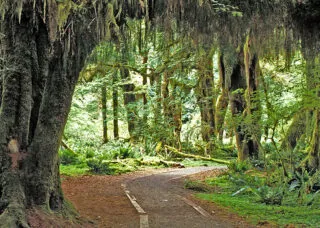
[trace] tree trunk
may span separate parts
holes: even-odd
[[[174,122],[174,115],[173,110],[174,110],[173,106],[176,98],[170,94],[169,87],[170,81],[169,72],[165,71],[163,74],[161,86],[161,98],[163,118],[163,122],[162,129],[159,130],[161,131],[165,131],[165,134],[159,132],[160,137],[160,141],[162,141],[164,145],[165,144],[173,146],[175,146],[174,141],[175,141],[174,130],[174,126],[173,128]],[[164,135],[168,135],[165,138]]]
[[[258,88],[258,59],[256,54],[251,55],[250,50],[250,44],[248,39],[243,49],[238,53],[238,61],[233,70],[231,77],[230,94],[229,92],[231,112],[235,121],[235,133],[238,152],[238,159],[241,161],[251,158],[257,159],[259,154],[258,146],[261,135],[261,130],[259,126],[260,115],[259,112],[259,103],[256,92]]]
[[[161,88],[162,100],[162,104],[164,119],[165,121],[169,121],[171,119],[170,115],[169,106],[169,79],[168,72],[164,72],[163,74],[163,78]]]
[[[124,96],[124,104],[126,108],[127,112],[127,114],[128,130],[130,135],[131,141],[136,141],[137,139],[135,130],[136,120],[136,116],[135,109],[134,105],[136,101],[135,94],[134,95],[135,85],[132,83],[127,83],[123,86]],[[121,76],[122,80],[126,81],[130,79],[130,73],[128,69],[122,67],[121,72]]]
[[[118,74],[117,76],[118,71],[116,69],[116,71],[113,75],[113,84],[112,88],[113,112],[113,127],[114,138],[115,140],[119,139],[119,128],[118,119],[119,114],[118,109],[118,84],[117,86],[118,80]]]
[[[223,58],[223,55],[220,55],[218,64],[219,68],[219,80],[221,92],[220,96],[218,98],[216,107],[215,118],[216,128],[216,132],[219,136],[219,139],[222,143],[223,137],[223,127],[226,113],[229,102],[229,94],[228,89],[226,85],[226,75],[225,66]]]
[[[250,151],[250,157],[257,159],[259,156],[259,144],[261,139],[261,135],[260,118],[261,118],[259,92],[258,94],[259,80],[259,59],[257,54],[252,52],[252,45],[253,41],[248,37],[247,41],[244,48],[245,68],[247,85],[246,96],[247,104],[246,113],[245,113],[247,117],[250,121],[250,125],[247,130],[248,130],[248,140]]]
[[[308,155],[308,161],[307,166],[308,170],[312,173],[320,169],[320,112],[319,108],[313,109],[308,108],[306,114],[306,134],[309,140],[310,145],[308,149],[309,154]],[[307,87],[308,91],[312,91],[314,100],[319,99],[320,95],[319,85],[320,83],[320,79],[318,74],[319,66],[319,62],[315,56],[309,55],[304,54],[306,61],[306,77]],[[314,47],[309,47],[307,48],[311,49]],[[312,99],[311,97],[307,99]],[[311,101],[306,101],[307,103]]]
[[[212,57],[213,56],[209,55],[201,58],[202,61],[199,63],[200,73],[198,81],[197,96],[198,103],[200,108],[201,116],[201,131],[203,140],[207,142],[211,142],[213,137],[215,136],[214,131],[215,133],[215,109],[214,111],[215,106],[214,85],[213,67]],[[205,64],[204,66],[200,65],[201,64]]]
[[[178,89],[177,85],[173,85],[173,89],[172,93],[171,100],[174,100],[174,104],[172,106],[173,110],[172,111],[173,115],[174,131],[174,143],[175,147],[181,150],[181,138],[182,120],[182,104],[181,95],[178,91],[179,87]]]
[[[246,127],[243,123],[243,114],[246,108],[246,102],[244,92],[245,94],[246,84],[244,61],[243,51],[241,51],[238,56],[238,63],[234,66],[233,71],[231,75],[231,84],[229,89],[230,91],[229,95],[231,112],[234,120],[234,130],[236,139],[236,143],[238,151],[238,160],[243,161],[249,158],[249,146],[247,142]]]
[[[143,103],[144,107],[143,118],[143,124],[147,129],[148,125],[148,117],[147,96],[146,92],[144,92],[143,95]],[[144,55],[143,58],[143,64],[145,67],[143,78],[143,86],[146,87],[147,85],[147,74],[146,76],[147,70],[148,56],[148,52],[145,57]]]
[[[104,84],[101,90],[101,94],[102,100],[101,98],[102,104],[102,111],[103,129],[103,143],[107,143],[108,141],[108,127],[107,122],[108,124],[107,115],[107,88],[106,84]]]
[[[0,113],[0,161],[1,165],[0,176],[0,190],[1,195],[0,202],[0,227],[28,227],[25,216],[25,208],[38,205],[50,210],[59,210],[63,208],[64,201],[61,189],[59,170],[58,150],[66,121],[70,109],[72,96],[77,79],[86,57],[94,46],[96,40],[90,26],[87,26],[94,16],[94,11],[90,7],[80,18],[73,14],[72,21],[72,29],[67,30],[58,41],[50,41],[52,28],[43,22],[42,10],[33,7],[33,3],[25,2],[20,23],[13,12],[8,12],[1,24],[1,31],[4,35],[1,40],[1,52],[5,60],[5,70],[1,72],[2,84],[2,99]]]
[[[313,125],[314,127],[310,144],[308,164],[308,169],[313,173],[319,170],[320,166],[320,110],[316,110],[314,113],[314,121]]]

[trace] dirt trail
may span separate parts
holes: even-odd
[[[145,172],[139,172],[117,176],[94,176],[68,177],[64,178],[62,185],[66,197],[72,202],[83,217],[86,217],[93,221],[92,227],[133,227],[137,228],[158,227],[250,227],[244,220],[221,209],[211,203],[199,201],[192,196],[193,192],[183,188],[183,181],[185,176],[214,169],[210,167],[193,168],[149,171]],[[140,207],[144,213],[139,213],[132,203],[132,202]]]

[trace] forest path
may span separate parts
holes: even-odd
[[[196,199],[192,196],[194,192],[183,188],[183,182],[186,176],[195,175],[203,175],[209,172],[218,172],[223,168],[219,167],[193,167],[195,168],[153,170],[133,173],[117,176],[96,176],[66,177],[63,181],[63,189],[67,198],[72,202],[83,217],[87,217],[93,221],[92,227],[130,227],[139,228],[168,227],[172,228],[177,227],[249,227],[250,225],[237,216],[227,212],[211,203],[201,201]]]

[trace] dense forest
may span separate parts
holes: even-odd
[[[320,188],[320,93],[319,40],[320,3],[316,0],[285,0],[281,1],[227,0],[136,0],[0,0],[0,162],[0,227],[29,227],[26,218],[26,210],[40,205],[45,210],[60,212],[70,210],[65,202],[61,188],[59,165],[80,163],[92,171],[99,173],[110,173],[110,161],[122,163],[119,159],[143,157],[159,157],[166,165],[179,161],[183,158],[202,159],[229,165],[229,170],[242,171],[253,169],[266,173],[265,188],[258,193],[266,204],[283,204],[285,198],[289,196],[304,205],[319,205],[318,192]],[[257,193],[247,183],[236,195],[244,191]]]

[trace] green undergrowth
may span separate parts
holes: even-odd
[[[98,156],[94,156],[84,160],[70,159],[70,163],[65,163],[60,165],[60,172],[62,175],[73,176],[99,174],[114,175],[141,170],[148,168],[158,169],[161,168],[166,168],[169,166],[162,163],[163,160],[158,157],[152,156],[146,156],[138,158],[112,159],[102,159]],[[195,167],[199,166],[218,167],[222,167],[222,165],[213,162],[189,159],[185,159],[181,161],[165,161],[170,164],[170,162],[175,163],[181,164],[185,167]]]
[[[131,145],[130,143],[122,141],[113,141],[106,144],[92,144],[84,142],[80,144],[74,144],[70,141],[69,145],[73,150],[69,148],[61,148],[59,155],[61,165],[60,168],[60,174],[70,176],[98,174],[103,175],[114,175],[141,170],[147,168],[154,168],[179,167],[183,166],[185,167],[208,166],[221,166],[215,162],[197,160],[186,158],[187,159],[167,158],[162,157],[164,156],[150,153],[154,155],[149,155],[138,146]]]
[[[68,176],[91,175],[97,174],[104,175],[116,175],[135,171],[140,170],[147,168],[163,168],[167,167],[159,162],[161,161],[157,158],[138,159],[126,158],[128,159],[109,160],[101,160],[98,158],[92,158],[87,160],[83,163],[71,164],[60,164],[60,174]]]
[[[318,173],[310,176],[305,173],[300,174],[301,179],[297,179],[297,174],[285,178],[276,170],[266,172],[260,169],[253,168],[248,164],[231,164],[227,172],[214,177],[210,177],[202,181],[195,181],[187,180],[184,187],[199,192],[195,195],[201,199],[211,201],[226,208],[232,212],[239,214],[254,224],[263,224],[266,222],[274,226],[285,226],[289,224],[299,227],[319,227],[320,221],[320,192],[318,187],[319,177]]]
[[[236,213],[248,219],[255,224],[262,223],[263,221],[267,221],[271,223],[271,224],[283,226],[288,224],[301,225],[305,225],[311,227],[319,227],[320,217],[320,209],[313,209],[307,206],[283,206],[269,205],[263,204],[256,202],[254,198],[249,195],[245,195],[234,197],[229,193],[212,194],[200,193],[196,196],[202,199],[214,202],[222,206],[227,207],[231,211]]]

